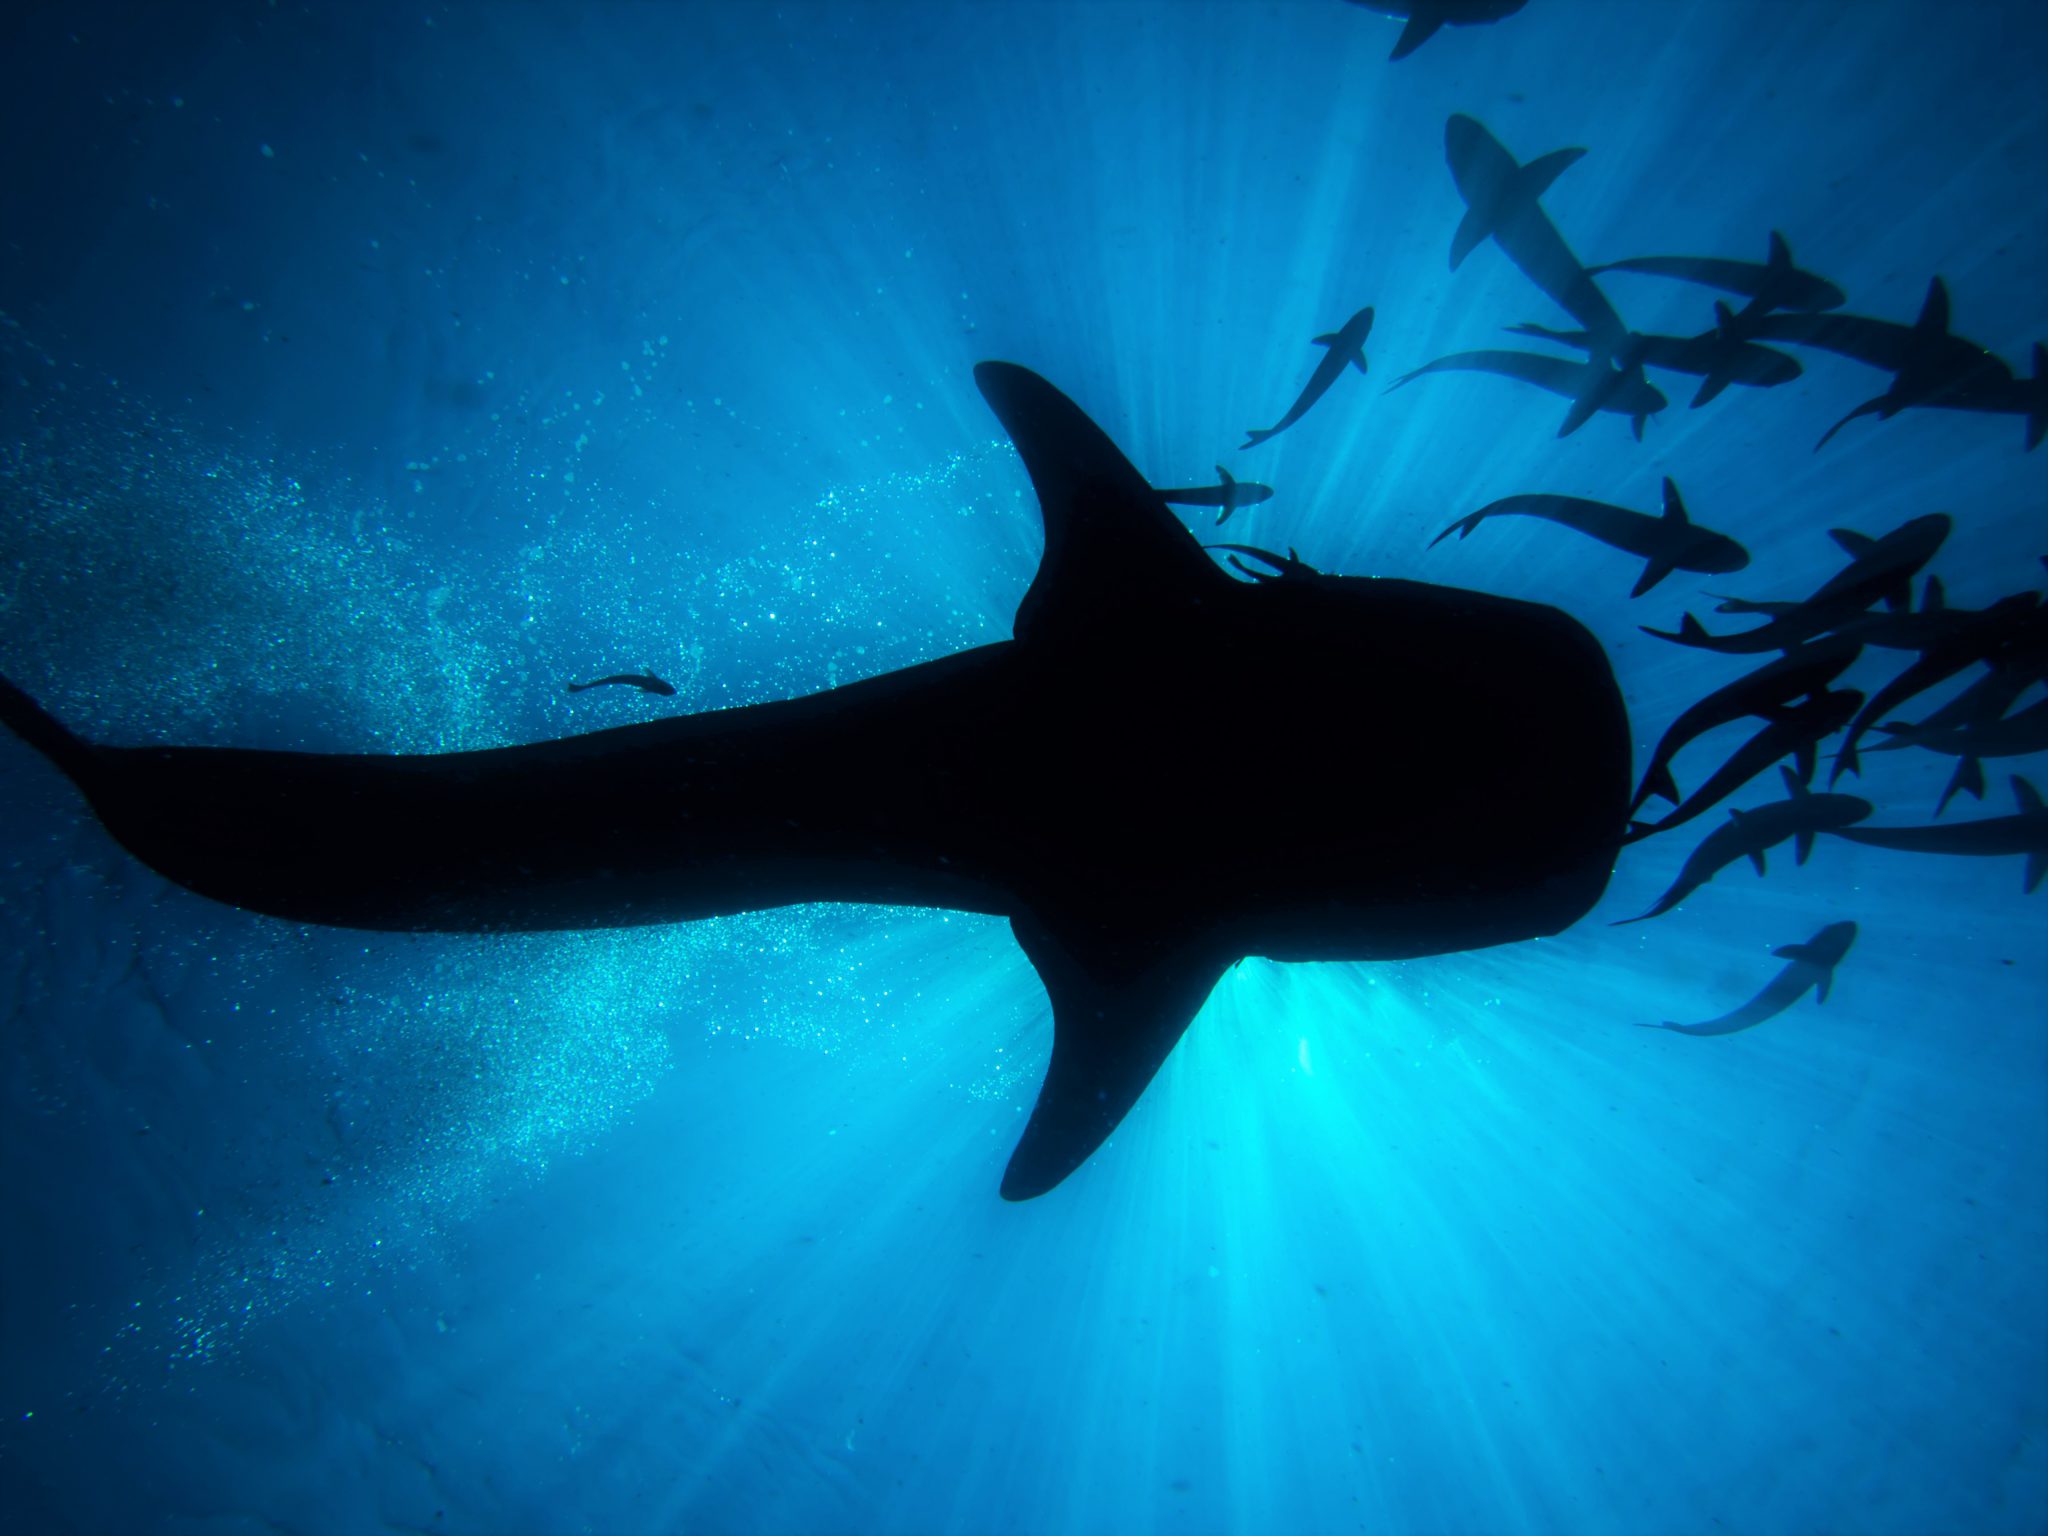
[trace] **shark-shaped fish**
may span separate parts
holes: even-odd
[[[1161,489],[1157,495],[1170,504],[1219,508],[1216,524],[1221,526],[1237,509],[1260,504],[1273,497],[1272,487],[1256,482],[1238,482],[1222,464],[1216,467],[1221,482],[1215,486],[1183,487]]]
[[[2030,781],[2014,775],[2010,782],[2019,809],[2016,814],[1936,826],[1904,827],[1884,826],[1831,828],[1831,835],[1872,846],[1911,852],[1984,857],[2025,856],[2023,891],[2033,894],[2048,872],[2048,807]]]
[[[1745,548],[1730,537],[1692,523],[1671,477],[1663,478],[1663,515],[1654,517],[1625,508],[1579,498],[1544,494],[1527,494],[1498,499],[1450,525],[1431,542],[1431,548],[1455,531],[1463,540],[1489,517],[1523,515],[1553,522],[1647,561],[1630,595],[1640,597],[1677,569],[1713,574],[1733,573],[1748,566],[1750,558]]]
[[[1726,1035],[1749,1029],[1790,1008],[1809,990],[1815,990],[1817,1002],[1826,1003],[1834,973],[1856,939],[1858,927],[1852,921],[1829,924],[1805,943],[1786,946],[1773,951],[1774,956],[1790,962],[1752,1001],[1725,1016],[1695,1024],[1665,1023],[1641,1026],[1696,1036]]]
[[[1752,808],[1732,810],[1728,821],[1707,836],[1690,855],[1670,888],[1644,914],[1612,924],[1617,927],[1665,914],[1724,869],[1744,858],[1748,859],[1759,876],[1766,872],[1766,851],[1789,839],[1795,843],[1795,863],[1806,864],[1817,833],[1849,826],[1868,817],[1875,809],[1867,799],[1835,793],[1813,794],[1790,768],[1779,768],[1789,798]]]
[[[1259,445],[1298,422],[1327,392],[1347,366],[1354,366],[1362,376],[1370,370],[1364,346],[1374,324],[1375,310],[1369,305],[1354,313],[1338,331],[1313,337],[1313,344],[1324,347],[1326,351],[1292,405],[1271,429],[1250,429],[1240,451]]]
[[[1715,304],[1716,328],[1691,337],[1630,332],[1615,360],[1623,366],[1640,365],[1699,377],[1702,381],[1688,407],[1696,409],[1712,401],[1732,383],[1766,389],[1794,381],[1803,374],[1802,365],[1792,356],[1747,340],[1736,330],[1737,320],[1724,303]],[[1539,337],[1590,351],[1594,343],[1590,332],[1558,330],[1531,322],[1509,327],[1511,333]]]
[[[983,362],[975,379],[1021,455],[1041,504],[1046,548],[1008,639],[804,697],[494,750],[420,756],[109,746],[83,741],[12,684],[0,682],[0,719],[70,776],[114,839],[170,880],[216,900],[295,921],[386,931],[552,931],[665,923],[816,901],[925,905],[1004,916],[1051,997],[1054,1047],[1037,1103],[1000,1184],[1010,1200],[1043,1195],[1074,1171],[1122,1121],[1227,968],[1249,954],[1284,961],[1394,959],[1501,944],[1558,932],[1585,916],[1604,890],[1623,832],[1630,770],[1627,712],[1600,643],[1566,614],[1538,604],[1401,580],[1318,576],[1297,561],[1271,581],[1239,582],[1211,560],[1114,444],[1070,399],[1021,366]],[[1253,838],[1213,830],[1214,782],[1272,809]]]
[[[1514,378],[1568,398],[1573,402],[1556,436],[1569,436],[1597,412],[1604,411],[1629,417],[1635,438],[1640,442],[1647,416],[1665,408],[1669,399],[1646,380],[1640,364],[1617,368],[1602,356],[1586,362],[1515,350],[1484,349],[1450,354],[1409,371],[1389,386],[1389,393],[1424,375],[1449,371],[1479,371]]]
[[[1668,277],[1746,296],[1750,301],[1734,319],[1738,335],[1749,322],[1773,310],[1814,312],[1836,309],[1847,300],[1840,286],[1795,266],[1788,243],[1780,232],[1771,231],[1766,262],[1758,263],[1721,258],[1666,256],[1634,258],[1597,265],[1588,269],[1593,276],[1613,271]]]

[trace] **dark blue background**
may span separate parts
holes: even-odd
[[[2048,1504],[2048,945],[2016,860],[1928,860],[1825,841],[1808,865],[1730,870],[1668,918],[1615,931],[1671,880],[1690,834],[1629,849],[1595,918],[1553,941],[1420,963],[1234,970],[1113,1144],[1053,1196],[1019,1208],[994,1197],[1050,1035],[1042,991],[1001,923],[938,912],[817,908],[623,936],[415,940],[302,930],[210,906],[135,867],[30,752],[0,742],[0,1504],[23,1529],[203,1531],[2040,1530]],[[1641,636],[1717,591],[1799,597],[1840,565],[1826,530],[1955,515],[1937,570],[1959,604],[2041,583],[2048,468],[2014,419],[1918,411],[1811,443],[1882,378],[1819,353],[1796,384],[1662,413],[1639,446],[1612,416],[1558,441],[1562,400],[1477,374],[1383,386],[1430,358],[1562,317],[1490,247],[1452,274],[1445,117],[1477,115],[1521,158],[1588,145],[1545,204],[1585,260],[1687,250],[1759,260],[1774,227],[1862,313],[1907,320],[1942,273],[1959,330],[2016,363],[2048,332],[2048,23],[2031,4],[1546,1],[1388,64],[1395,23],[1341,3],[868,4],[27,6],[0,23],[0,667],[101,739],[408,751],[502,743],[815,689],[1006,635],[1041,542],[1027,481],[968,378],[980,357],[1026,362],[1075,395],[1157,483],[1199,483],[1218,459],[1279,493],[1230,529],[1336,570],[1465,584],[1565,605],[1608,643],[1645,752],[1676,712],[1737,669]],[[1498,495],[1544,490],[1653,508],[1661,475],[1756,556],[1749,572],[1626,598],[1639,564],[1551,526],[1508,520],[1429,550],[1437,530]],[[1631,1026],[1726,1012],[1775,972],[1769,951],[1845,917],[1862,927],[1832,996],[1733,1039],[1691,1040]],[[1238,455],[1241,431],[1277,418],[1314,360],[1307,339],[1371,303],[1373,365],[1271,446]],[[1865,772],[1886,822],[1925,820],[1952,764],[1898,753]],[[1617,274],[1606,288],[1638,330],[1701,329],[1705,290]],[[565,677],[649,664],[681,697],[564,696]],[[1273,808],[1217,782],[1209,837],[1251,836]],[[1257,698],[1218,698],[1216,732],[1258,731]]]

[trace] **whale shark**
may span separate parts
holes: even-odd
[[[11,682],[0,681],[0,719],[72,780],[112,839],[172,882],[217,901],[287,920],[391,932],[556,931],[668,923],[818,901],[919,905],[1005,917],[1051,1000],[1051,1063],[999,1189],[1011,1201],[1044,1195],[1088,1159],[1130,1111],[1228,968],[1249,955],[1284,961],[1388,961],[1551,936],[1581,919],[1603,894],[1624,830],[1631,777],[1629,720],[1606,653],[1587,629],[1557,608],[1394,578],[1326,576],[1291,558],[1266,580],[1242,581],[1209,557],[1102,429],[1048,381],[1013,363],[985,362],[974,375],[1037,491],[1044,555],[1017,609],[1010,638],[813,694],[490,750],[414,755],[106,745],[82,739]],[[1218,823],[1217,782],[1254,815],[1252,833]]]

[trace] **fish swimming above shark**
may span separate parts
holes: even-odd
[[[1561,148],[1523,166],[1479,121],[1463,114],[1453,114],[1446,124],[1446,160],[1467,211],[1453,236],[1449,265],[1455,271],[1474,248],[1490,237],[1512,263],[1584,328],[1597,358],[1618,357],[1626,344],[1628,328],[1586,268],[1578,261],[1540,204],[1541,197],[1561,173],[1587,152],[1582,148]]]
[[[822,901],[923,905],[1005,917],[1052,1002],[1051,1064],[1000,1188],[1013,1201],[1045,1194],[1080,1166],[1124,1119],[1227,969],[1250,954],[1281,961],[1398,959],[1503,944],[1559,932],[1584,917],[1604,891],[1621,839],[1630,777],[1628,717],[1606,653],[1582,625],[1549,606],[1405,580],[1322,576],[1296,561],[1269,581],[1239,581],[1209,557],[1108,437],[1069,399],[1028,369],[991,361],[974,369],[980,390],[1015,444],[1041,505],[1045,551],[1007,639],[810,695],[492,750],[420,756],[104,745],[77,736],[12,683],[0,682],[0,719],[72,780],[113,840],[168,879],[209,898],[286,920],[389,932],[556,931],[659,924]],[[1212,787],[1222,781],[1263,809],[1255,836],[1217,825]]]
[[[1858,926],[1851,921],[1829,924],[1804,943],[1786,946],[1773,951],[1774,956],[1790,962],[1754,999],[1729,1014],[1696,1024],[1665,1023],[1641,1026],[1694,1036],[1719,1036],[1744,1031],[1786,1011],[1811,989],[1820,1003],[1827,1001],[1835,971],[1855,941]]]
[[[1816,452],[1849,422],[1869,414],[1885,420],[1910,407],[1928,407],[2026,416],[2028,450],[2039,444],[2048,420],[2048,349],[2035,346],[2036,384],[2030,389],[2004,361],[1976,342],[1954,335],[1950,329],[1951,301],[1945,282],[1938,276],[1931,280],[1920,313],[1911,326],[1852,314],[1775,314],[1758,317],[1746,330],[1757,340],[1777,340],[1833,351],[1894,375],[1885,392],[1855,407],[1828,428],[1815,445]]]
[[[1804,601],[1787,605],[1723,602],[1722,612],[1768,612],[1767,623],[1746,631],[1719,635],[1708,632],[1689,612],[1683,615],[1679,632],[1643,627],[1645,633],[1687,646],[1733,654],[1783,650],[1850,624],[1878,601],[1902,608],[1910,604],[1911,581],[1941,547],[1954,523],[1947,514],[1935,513],[1913,518],[1878,539],[1850,529],[1830,529],[1830,535],[1852,560]]]
[[[1398,61],[1410,55],[1445,25],[1472,26],[1491,23],[1511,16],[1522,9],[1528,0],[1350,0],[1355,4],[1380,14],[1403,19],[1407,21],[1389,56],[1389,61]]]
[[[1533,517],[1575,530],[1621,551],[1642,558],[1647,562],[1630,595],[1641,597],[1677,569],[1719,575],[1747,568],[1750,556],[1733,538],[1692,523],[1671,477],[1663,479],[1663,513],[1656,517],[1600,502],[1556,495],[1527,494],[1498,499],[1450,525],[1431,542],[1431,548],[1456,531],[1462,540],[1489,518],[1514,515]]]
[[[1682,713],[1659,741],[1629,808],[1631,817],[1653,793],[1675,804],[1682,799],[1670,765],[1681,750],[1707,732],[1746,717],[1769,718],[1804,695],[1818,695],[1855,660],[1863,649],[1858,641],[1835,635],[1795,646],[1776,659],[1699,700]]]
[[[1425,375],[1450,371],[1480,371],[1516,379],[1568,398],[1572,404],[1558,430],[1559,438],[1571,435],[1596,413],[1604,411],[1629,417],[1636,440],[1641,441],[1646,417],[1665,408],[1669,400],[1645,379],[1640,365],[1619,369],[1601,357],[1584,363],[1548,355],[1511,350],[1485,349],[1451,354],[1409,371],[1389,387],[1388,394]]]
[[[1645,366],[1696,376],[1702,380],[1688,408],[1696,409],[1712,401],[1732,383],[1754,388],[1774,388],[1802,377],[1803,367],[1796,358],[1745,339],[1736,332],[1734,318],[1725,304],[1716,303],[1717,327],[1692,338],[1631,332],[1625,338],[1616,361],[1620,366]],[[1507,328],[1513,333],[1540,337],[1589,351],[1594,345],[1590,332],[1557,330],[1529,322]]]
[[[1240,451],[1256,446],[1277,435],[1300,420],[1328,391],[1347,366],[1355,367],[1362,376],[1369,372],[1369,364],[1363,347],[1375,322],[1374,307],[1368,306],[1354,313],[1339,330],[1314,337],[1313,343],[1326,349],[1308,381],[1283,417],[1271,428],[1249,430]]]
[[[1937,826],[1903,827],[1884,826],[1831,828],[1831,835],[1866,845],[1910,852],[1982,857],[2024,856],[2023,892],[2033,894],[2048,872],[2048,807],[2037,790],[2025,779],[2014,775],[2010,782],[2019,809],[2016,814]]]
[[[1939,816],[1958,792],[1981,800],[1985,791],[1982,762],[1985,757],[2027,756],[2048,751],[2048,699],[2044,699],[2015,714],[1998,719],[1945,728],[1931,728],[1925,723],[1882,726],[1889,738],[1867,750],[1881,752],[1916,747],[1957,757],[1959,763],[1937,804],[1935,815]]]
[[[1596,265],[1587,269],[1593,276],[1617,271],[1673,278],[1744,296],[1750,301],[1734,319],[1738,330],[1764,314],[1777,310],[1810,312],[1834,310],[1847,301],[1839,285],[1795,266],[1790,248],[1781,232],[1771,231],[1765,263],[1758,263],[1720,258],[1677,256],[1640,257]]]
[[[1766,725],[1734,753],[1700,787],[1658,823],[1632,823],[1627,840],[1631,842],[1682,825],[1711,808],[1781,758],[1791,757],[1800,784],[1809,784],[1817,765],[1818,741],[1846,725],[1863,701],[1863,695],[1853,689],[1817,693],[1804,701],[1766,714]]]
[[[1273,487],[1255,482],[1240,482],[1234,479],[1226,468],[1220,464],[1215,467],[1221,480],[1217,486],[1185,487],[1162,489],[1157,494],[1169,504],[1220,508],[1216,522],[1220,526],[1236,511],[1244,507],[1261,504],[1273,496]]]
[[[1791,839],[1795,845],[1795,862],[1802,866],[1808,861],[1817,833],[1855,824],[1873,813],[1872,803],[1859,797],[1832,793],[1814,794],[1790,768],[1779,768],[1788,798],[1752,808],[1732,810],[1728,821],[1705,838],[1687,859],[1677,879],[1649,909],[1635,918],[1621,920],[1611,926],[1621,926],[1657,917],[1671,910],[1725,868],[1746,858],[1759,876],[1765,874],[1767,850]]]

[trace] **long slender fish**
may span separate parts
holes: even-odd
[[[1431,542],[1431,548],[1456,531],[1462,540],[1490,517],[1514,515],[1530,516],[1564,526],[1647,562],[1630,596],[1642,596],[1676,569],[1720,575],[1746,568],[1751,558],[1744,547],[1728,536],[1691,523],[1672,478],[1663,479],[1663,514],[1655,517],[1613,505],[1573,497],[1539,494],[1510,496],[1491,503],[1450,525]]]
[[[1313,337],[1313,343],[1328,349],[1294,403],[1276,425],[1268,429],[1250,429],[1240,451],[1260,444],[1295,424],[1331,387],[1347,365],[1354,366],[1361,375],[1368,373],[1368,361],[1363,348],[1374,322],[1374,309],[1368,305],[1354,314],[1338,331]]]
[[[1736,331],[1736,319],[1725,304],[1716,303],[1717,327],[1691,337],[1630,332],[1615,360],[1624,366],[1636,364],[1699,377],[1702,381],[1688,407],[1696,409],[1712,401],[1732,383],[1767,389],[1794,381],[1803,375],[1803,366],[1791,355],[1751,342]],[[1511,333],[1539,337],[1586,350],[1594,348],[1591,332],[1559,330],[1529,322],[1507,328]]]
[[[1766,726],[1742,746],[1692,795],[1663,820],[1652,824],[1633,823],[1626,840],[1631,842],[1670,829],[1696,818],[1781,758],[1791,757],[1801,782],[1810,782],[1816,765],[1819,741],[1846,724],[1863,702],[1863,695],[1853,689],[1824,693],[1772,714]]]
[[[1754,999],[1731,1013],[1696,1024],[1668,1022],[1643,1026],[1696,1036],[1716,1036],[1747,1030],[1787,1010],[1810,990],[1816,991],[1818,1003],[1827,1001],[1835,970],[1856,940],[1857,926],[1852,922],[1839,922],[1825,926],[1810,941],[1773,950],[1774,956],[1791,962]]]
[[[654,674],[650,670],[643,673],[629,673],[609,675],[584,683],[570,681],[566,686],[568,692],[575,693],[599,687],[615,685],[633,687],[651,695],[674,696],[676,692],[674,687]]]
[[[1480,371],[1520,380],[1567,398],[1573,402],[1557,434],[1560,438],[1572,434],[1599,410],[1630,417],[1635,437],[1640,441],[1646,417],[1665,408],[1669,399],[1646,381],[1639,365],[1625,370],[1603,361],[1583,362],[1541,354],[1501,349],[1483,349],[1452,354],[1435,360],[1405,374],[1389,387],[1389,393],[1424,375],[1448,371]]]
[[[1631,816],[1653,793],[1675,804],[1681,799],[1670,765],[1680,750],[1706,732],[1747,716],[1768,717],[1803,695],[1818,695],[1855,660],[1861,648],[1856,640],[1832,637],[1794,647],[1777,659],[1714,692],[1685,710],[1660,739],[1630,807]]]
[[[1981,760],[1987,757],[2027,756],[2048,750],[2048,698],[2010,717],[1932,731],[1924,725],[1884,726],[1891,738],[1868,749],[1873,752],[1919,747],[1939,753],[1957,756],[1960,760],[1934,812],[1938,817],[1959,791],[1981,800],[1985,789]]]
[[[2010,782],[2019,809],[2016,814],[1938,826],[1902,827],[1887,826],[1834,828],[1831,835],[1871,846],[1911,852],[1984,857],[2025,856],[2024,892],[2033,894],[2048,871],[2048,807],[2028,780],[2014,775]]]
[[[1779,769],[1789,798],[1753,808],[1732,810],[1728,821],[1703,839],[1686,861],[1677,879],[1652,907],[1635,918],[1622,920],[1613,926],[1643,921],[1666,913],[1725,868],[1747,857],[1758,875],[1766,874],[1766,851],[1790,839],[1795,842],[1795,862],[1803,867],[1810,855],[1816,834],[1855,824],[1872,814],[1874,806],[1863,798],[1833,793],[1815,794],[1788,768]]]
[[[1595,275],[1618,271],[1673,278],[1745,296],[1751,301],[1737,319],[1740,325],[1772,310],[1831,311],[1846,302],[1846,295],[1838,285],[1794,265],[1788,243],[1778,231],[1771,231],[1767,261],[1758,263],[1718,258],[1675,256],[1642,257],[1601,264],[1587,269]]]
[[[1221,526],[1236,510],[1268,501],[1274,493],[1272,487],[1256,482],[1240,482],[1234,479],[1225,467],[1219,463],[1216,467],[1221,483],[1216,486],[1167,488],[1156,492],[1162,499],[1171,504],[1220,508],[1216,524]]]
[[[1851,562],[1804,601],[1778,611],[1762,626],[1739,633],[1716,635],[1706,631],[1690,613],[1683,614],[1680,630],[1674,633],[1643,626],[1644,632],[1682,645],[1734,654],[1788,649],[1800,642],[1842,627],[1880,600],[1901,607],[1910,601],[1911,581],[1945,541],[1953,522],[1947,514],[1935,513],[1912,519],[1879,539],[1846,529],[1831,530],[1831,537],[1852,557]]]

